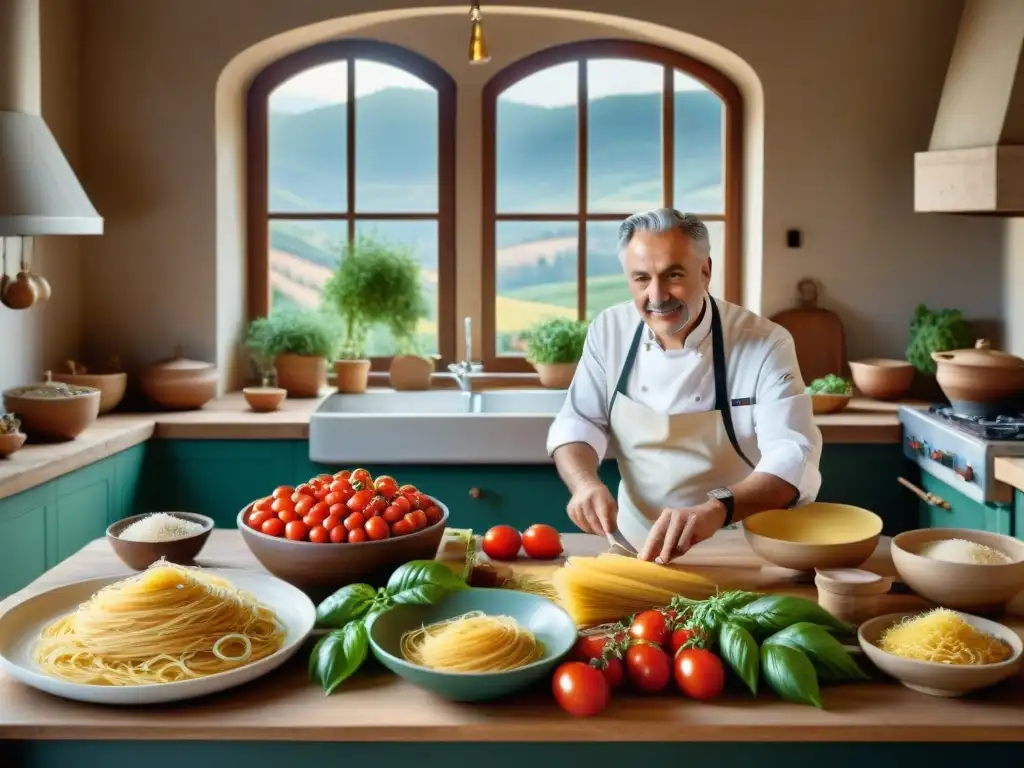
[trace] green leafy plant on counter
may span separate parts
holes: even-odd
[[[589,323],[565,318],[554,318],[539,322],[524,331],[522,338],[526,346],[526,358],[529,362],[543,365],[571,363],[577,362],[582,356]]]
[[[309,674],[311,681],[319,683],[328,696],[363,665],[369,649],[368,625],[373,618],[397,605],[410,604],[432,604],[448,593],[468,588],[467,581],[440,562],[431,560],[416,560],[404,564],[393,572],[386,586],[376,589],[366,584],[352,584],[342,588],[326,599],[317,608],[317,627],[331,630],[319,640],[312,650],[309,662]]]
[[[389,329],[398,354],[419,354],[416,338],[417,326],[430,313],[422,287],[419,263],[414,258],[410,247],[393,244],[374,235],[362,235],[343,247],[339,265],[324,287],[323,305],[338,315],[344,326],[344,336],[340,355],[342,359],[365,359],[367,335],[372,327],[383,326]]]
[[[936,364],[930,355],[934,352],[941,352],[969,347],[971,343],[971,335],[969,327],[960,310],[952,309],[929,310],[925,304],[918,304],[910,324],[910,338],[906,354],[907,359],[919,372],[931,375],[936,373]]]
[[[341,327],[336,317],[323,311],[312,309],[281,310],[264,317],[257,318],[249,324],[245,343],[256,359],[261,372],[272,366],[274,358],[282,354],[287,354],[332,359],[338,350]]]
[[[814,395],[852,395],[852,384],[845,378],[835,374],[829,374],[811,382],[806,388],[807,394]]]
[[[762,677],[771,689],[784,700],[823,708],[819,681],[844,682],[868,679],[839,638],[853,638],[855,631],[852,626],[838,620],[813,601],[786,595],[767,595],[736,590],[699,601],[676,597],[670,606],[683,620],[683,627],[693,634],[684,646],[714,649],[755,696]]]

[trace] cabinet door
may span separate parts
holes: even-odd
[[[116,456],[100,461],[57,479],[56,540],[56,559],[51,566],[73,554],[96,538],[104,536],[107,527],[117,516],[120,508],[118,490],[116,486]]]
[[[0,576],[0,599],[18,591],[43,574],[48,568],[47,547],[47,516],[53,511],[55,499],[55,483],[47,483],[0,500]]]
[[[923,501],[919,502],[920,515],[919,523],[922,527],[945,528],[962,528],[980,530],[1008,535],[1012,532],[1012,505],[982,504],[969,498],[951,486],[937,479],[927,472],[921,472],[921,485],[924,490],[937,496],[948,503],[950,508],[946,509]]]

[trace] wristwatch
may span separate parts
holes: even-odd
[[[710,499],[714,499],[719,501],[725,506],[726,512],[726,518],[722,527],[727,527],[732,523],[734,512],[734,497],[732,491],[726,487],[721,487],[712,490],[707,494]]]

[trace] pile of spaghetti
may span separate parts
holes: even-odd
[[[440,671],[470,673],[509,671],[540,660],[544,654],[543,646],[533,633],[508,616],[492,616],[479,611],[472,611],[457,617],[428,625],[406,632],[401,639],[401,649],[404,659],[416,665]]]
[[[158,562],[142,573],[104,587],[72,613],[45,627],[33,653],[34,662],[47,674],[81,684],[123,686],[165,683],[205,677],[246,665],[275,653],[283,644],[286,631],[272,611],[225,580],[201,570]]]
[[[879,639],[878,645],[882,650],[907,659],[953,665],[977,665],[997,663],[1008,659],[1013,652],[1008,643],[976,628],[954,611],[942,608],[936,608],[925,613],[906,618],[886,630]]]

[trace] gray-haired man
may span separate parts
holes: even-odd
[[[547,448],[572,495],[567,512],[583,531],[605,535],[617,531],[644,559],[668,562],[728,524],[763,510],[807,503],[815,499],[821,480],[818,467],[822,442],[798,366],[792,337],[784,328],[752,312],[708,295],[712,264],[706,225],[695,216],[664,208],[629,216],[619,228],[619,252],[633,299],[602,311],[590,325],[582,358],[564,404],[549,432]],[[616,499],[599,479],[596,470],[611,441],[622,476]]]

